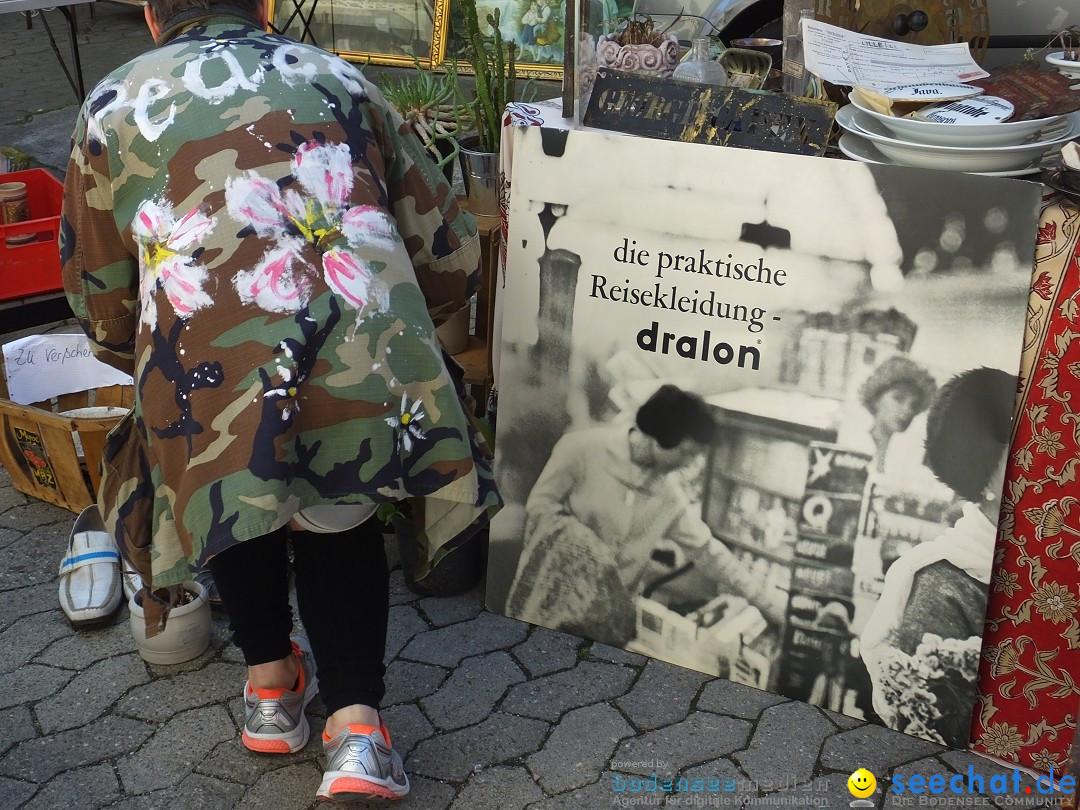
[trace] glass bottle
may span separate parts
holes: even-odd
[[[807,86],[810,76],[806,70],[804,62],[803,20],[814,20],[814,10],[810,8],[804,8],[800,10],[800,15],[795,33],[787,38],[784,49],[782,66],[783,78],[783,91],[791,95],[802,96],[806,94]]]
[[[693,40],[690,54],[675,69],[672,75],[674,79],[702,84],[725,86],[730,82],[726,69],[719,62],[712,58],[710,47],[710,40],[706,37],[700,37]]]

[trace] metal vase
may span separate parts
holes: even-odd
[[[477,215],[499,216],[499,153],[474,151],[478,145],[478,139],[472,138],[460,142],[459,160],[466,197],[466,206],[470,213]]]

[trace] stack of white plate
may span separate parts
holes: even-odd
[[[1058,151],[1067,142],[1080,136],[1080,118],[1073,116],[1057,116],[1029,121],[972,123],[945,123],[890,116],[869,109],[855,102],[838,110],[836,122],[846,132],[840,137],[839,148],[849,157],[858,161],[1010,177],[1038,173],[1044,157]]]

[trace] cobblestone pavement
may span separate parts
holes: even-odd
[[[1006,773],[993,763],[783,698],[489,613],[479,589],[458,598],[420,598],[407,591],[399,567],[393,572],[385,715],[414,784],[404,806],[428,810],[571,810],[623,806],[848,805],[847,776],[865,766],[883,783],[891,772],[933,774]],[[19,494],[0,471],[0,716],[0,808],[272,808],[310,808],[321,774],[321,705],[312,703],[313,740],[304,751],[283,757],[252,755],[240,743],[244,670],[238,651],[228,643],[225,618],[215,615],[211,648],[194,662],[170,667],[148,665],[137,655],[123,607],[113,625],[74,632],[58,605],[57,569],[75,515]],[[45,167],[63,170],[76,107],[38,21],[28,31],[20,14],[0,14],[0,145],[16,146]],[[97,2],[93,19],[83,5],[77,10],[86,85],[148,46],[138,7]],[[630,790],[651,777],[715,780],[732,791],[672,794]],[[66,27],[57,11],[47,11],[62,51],[66,54]],[[996,800],[1013,808],[1028,797],[1007,796]]]
[[[758,805],[844,807],[851,801],[845,783],[853,769],[867,767],[884,783],[889,773],[967,774],[969,766],[987,777],[1005,770],[975,754],[954,751],[788,699],[486,612],[480,588],[460,597],[420,598],[406,590],[392,543],[393,572],[384,714],[414,785],[404,806],[430,810],[592,810],[623,801],[671,807]],[[313,739],[304,751],[288,756],[255,755],[241,745],[243,661],[228,640],[225,617],[215,614],[209,651],[189,664],[150,666],[138,656],[123,607],[110,627],[74,631],[57,602],[57,569],[75,515],[16,492],[4,471],[0,479],[0,671],[0,808],[269,808],[281,810],[310,807],[321,776],[320,734],[325,714],[318,699],[311,706]],[[625,792],[633,778],[714,779],[732,791],[672,794],[664,805],[661,792]],[[1026,776],[1020,790],[1036,783]]]

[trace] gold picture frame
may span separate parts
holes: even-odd
[[[401,67],[413,67],[417,58],[422,68],[429,68],[441,61],[444,52],[449,0],[269,0],[270,27],[274,31],[302,42],[313,44],[350,61]]]
[[[505,39],[518,45],[519,54],[516,64],[518,77],[557,80],[561,80],[563,75],[563,55],[566,32],[566,0],[477,0],[477,10],[481,20],[481,32],[490,33],[491,29],[485,22],[486,16],[496,8],[501,10],[500,28]],[[440,19],[444,27],[432,40],[437,40],[442,50],[433,50],[433,59],[436,66],[450,62],[454,63],[461,74],[472,73],[471,68],[463,58],[463,42],[459,33],[464,29],[459,0],[435,0],[446,7]]]

